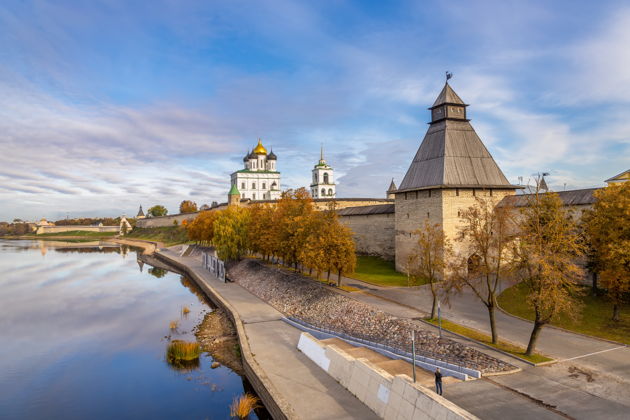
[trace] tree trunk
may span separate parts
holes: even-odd
[[[529,356],[531,356],[534,352],[538,337],[541,330],[544,325],[544,323],[539,322],[535,322],[534,327],[531,334],[527,349],[525,354]]]
[[[489,315],[491,331],[492,341],[493,344],[497,344],[498,340],[498,336],[496,327],[495,312],[495,308],[494,304],[492,304],[487,306]]]
[[[332,270],[328,269],[327,274],[327,282],[330,282],[330,279],[331,271]]]
[[[432,308],[431,313],[431,319],[435,319],[437,315],[437,298],[435,294],[433,294]]]
[[[620,320],[620,316],[619,305],[618,303],[614,303],[613,306],[613,313],[612,320],[615,322],[619,322]]]
[[[597,296],[598,294],[598,276],[597,272],[593,272],[592,275],[592,292],[594,296]]]
[[[340,270],[342,269],[338,270],[338,276],[337,287],[340,287],[341,286],[341,282],[342,270]]]

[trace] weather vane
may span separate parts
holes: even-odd
[[[447,81],[453,77],[453,74],[451,72],[447,71],[446,72],[446,81]]]

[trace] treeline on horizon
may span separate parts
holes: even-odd
[[[202,212],[193,220],[185,225],[189,238],[199,244],[214,246],[220,259],[227,261],[239,260],[246,255],[257,255],[268,261],[277,262],[296,269],[304,268],[318,275],[336,273],[338,285],[342,274],[353,272],[356,265],[355,246],[352,237],[352,230],[340,223],[333,203],[327,211],[316,211],[310,193],[304,188],[286,191],[274,206],[260,203],[247,207],[229,206],[226,210]]]

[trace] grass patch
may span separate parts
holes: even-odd
[[[490,346],[509,353],[533,363],[540,363],[554,360],[536,353],[531,356],[525,355],[525,348],[518,346],[499,340],[498,344],[493,344],[490,336],[483,333],[477,330],[463,326],[447,320],[442,319],[442,328],[452,332],[457,333]],[[438,326],[438,320],[436,319],[426,319],[426,321]]]
[[[116,236],[119,232],[103,232],[83,231],[78,230],[74,231],[70,231],[51,233],[38,234],[26,235],[34,238],[57,237],[71,236],[74,237],[88,237],[92,238],[107,237],[111,237]]]
[[[174,340],[168,345],[167,352],[167,358],[169,361],[181,361],[179,360],[188,361],[198,359],[201,353],[200,345],[196,342],[189,342],[178,340]]]
[[[168,226],[166,227],[140,228],[136,227],[133,231],[124,236],[126,238],[131,238],[147,240],[157,242],[163,242],[166,246],[170,246],[189,242],[186,230],[180,226]]]
[[[244,419],[248,417],[251,411],[255,409],[260,407],[258,398],[248,393],[247,393],[239,397],[235,397],[230,407],[230,415],[233,417],[237,417],[240,419]]]
[[[621,308],[620,313],[621,321],[616,323],[612,321],[612,304],[603,296],[593,296],[585,286],[585,294],[577,298],[583,303],[581,315],[577,320],[572,320],[565,314],[561,314],[554,319],[552,325],[576,332],[619,342],[630,345],[630,306],[626,305]],[[526,300],[527,293],[525,287],[520,283],[505,290],[498,298],[499,305],[506,311],[512,314],[526,319],[533,320],[534,316],[532,309],[527,305]]]
[[[395,263],[391,261],[387,261],[381,258],[373,256],[357,256],[357,262],[355,272],[346,276],[348,277],[374,284],[384,286],[408,286],[408,280],[406,275],[395,270]],[[425,284],[427,282],[421,281],[413,285]]]
[[[189,307],[187,306],[183,306],[182,310],[182,314],[185,315],[189,314],[191,311]]]
[[[170,321],[169,325],[169,329],[172,330],[176,330],[178,328],[178,324],[179,324],[177,320],[173,320],[175,321]]]
[[[360,291],[360,289],[350,286],[342,285],[338,288],[347,292],[353,292]]]

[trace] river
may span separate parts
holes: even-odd
[[[212,307],[181,275],[140,263],[135,252],[125,246],[94,243],[64,243],[40,241],[0,241],[0,419],[132,419],[225,419],[230,417],[230,405],[235,397],[251,390],[247,381],[225,366],[211,369],[213,357],[202,353],[198,366],[182,370],[168,365],[165,354],[169,339],[195,341],[192,329]],[[177,321],[177,329],[170,329],[171,321]],[[188,307],[191,313],[183,314],[183,307]],[[250,418],[258,418],[253,412]]]

